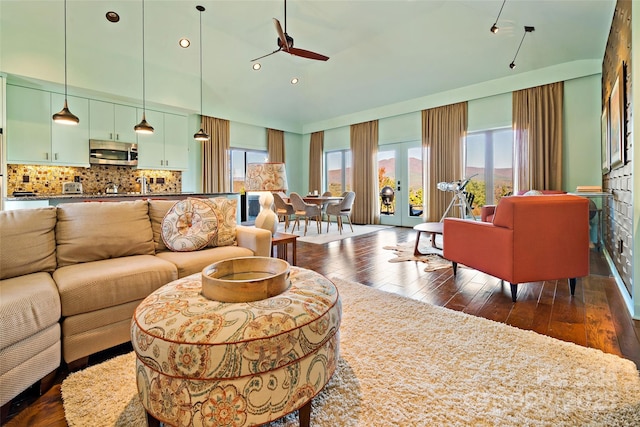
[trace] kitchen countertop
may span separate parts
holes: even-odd
[[[163,197],[171,197],[190,196],[194,197],[213,196],[234,195],[240,193],[233,193],[229,192],[225,193],[206,193],[184,192],[177,193],[157,192],[151,192],[146,194],[136,193],[105,193],[83,194],[36,194],[32,196],[8,196],[3,200],[10,201],[25,201],[48,200],[71,199],[94,199],[117,198],[140,198]]]

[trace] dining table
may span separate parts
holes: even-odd
[[[325,204],[332,203],[338,203],[344,199],[343,197],[339,196],[305,195],[307,196],[302,196],[302,198],[305,203],[312,204],[320,205],[322,208]],[[287,203],[290,203],[290,198],[282,196],[283,200]],[[323,228],[320,226],[320,230]]]

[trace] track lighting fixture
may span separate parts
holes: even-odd
[[[67,97],[67,1],[65,0],[64,3],[64,56],[65,78],[65,97],[63,107],[61,111],[53,115],[52,118],[54,122],[62,124],[75,125],[79,124],[79,118],[69,111]]]
[[[200,109],[201,123],[202,121],[202,86],[202,14],[205,10],[204,6],[199,5],[195,7],[200,13]],[[201,125],[200,130],[194,135],[194,139],[198,141],[208,141],[210,136],[206,133]]]
[[[506,1],[507,0],[503,0],[503,2],[497,17],[493,25],[491,26],[490,31],[495,34],[496,33],[499,31],[499,26],[498,28],[497,23],[498,21],[500,16]]]
[[[146,120],[146,100],[145,77],[145,51],[144,10],[144,0],[142,0],[142,55],[143,95],[143,113],[141,122],[134,127],[134,132],[142,134],[150,134],[154,133],[154,129]]]
[[[516,66],[515,61],[519,52],[521,46],[527,33],[529,33],[535,31],[535,28],[532,26],[524,26],[524,31],[525,31],[522,38],[515,55],[513,60],[512,61],[509,65],[510,69],[514,69]]]

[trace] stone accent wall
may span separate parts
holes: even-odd
[[[142,175],[153,181],[149,187],[149,192],[158,193],[178,193],[182,191],[182,179],[180,171],[145,170],[121,166],[94,165],[89,168],[75,167],[7,164],[7,194],[10,198],[14,191],[31,191],[43,195],[58,195],[62,193],[62,183],[77,180],[82,183],[84,194],[97,194],[104,193],[108,184],[112,182],[119,186],[118,193],[140,192],[140,186],[135,180]],[[157,183],[158,178],[164,179],[164,183]]]
[[[613,85],[620,69],[620,64],[625,64],[622,68],[624,76],[624,89],[620,91],[624,96],[625,107],[623,136],[624,140],[623,163],[613,168],[603,176],[603,189],[614,194],[603,206],[604,224],[604,244],[614,263],[617,270],[630,294],[632,296],[633,234],[633,189],[632,180],[633,168],[632,155],[633,151],[632,122],[632,112],[633,108],[631,72],[631,16],[632,0],[618,0],[615,11],[603,61],[602,84],[602,105],[609,99]]]

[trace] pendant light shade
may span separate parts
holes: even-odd
[[[202,120],[202,60],[202,14],[205,10],[204,6],[199,5],[195,7],[200,13],[200,110],[201,122]],[[198,141],[208,141],[210,137],[204,130],[201,126],[199,131],[194,135],[194,139]]]
[[[142,0],[142,65],[143,101],[143,113],[141,122],[134,127],[134,132],[141,134],[154,134],[154,129],[146,120],[146,99],[145,76],[145,63],[144,59],[145,55],[145,48],[144,13],[144,0]]]
[[[65,0],[64,3],[64,58],[65,80],[65,95],[64,104],[62,110],[52,116],[53,121],[57,123],[65,124],[70,125],[75,125],[79,124],[79,118],[69,111],[67,97],[67,1]]]

